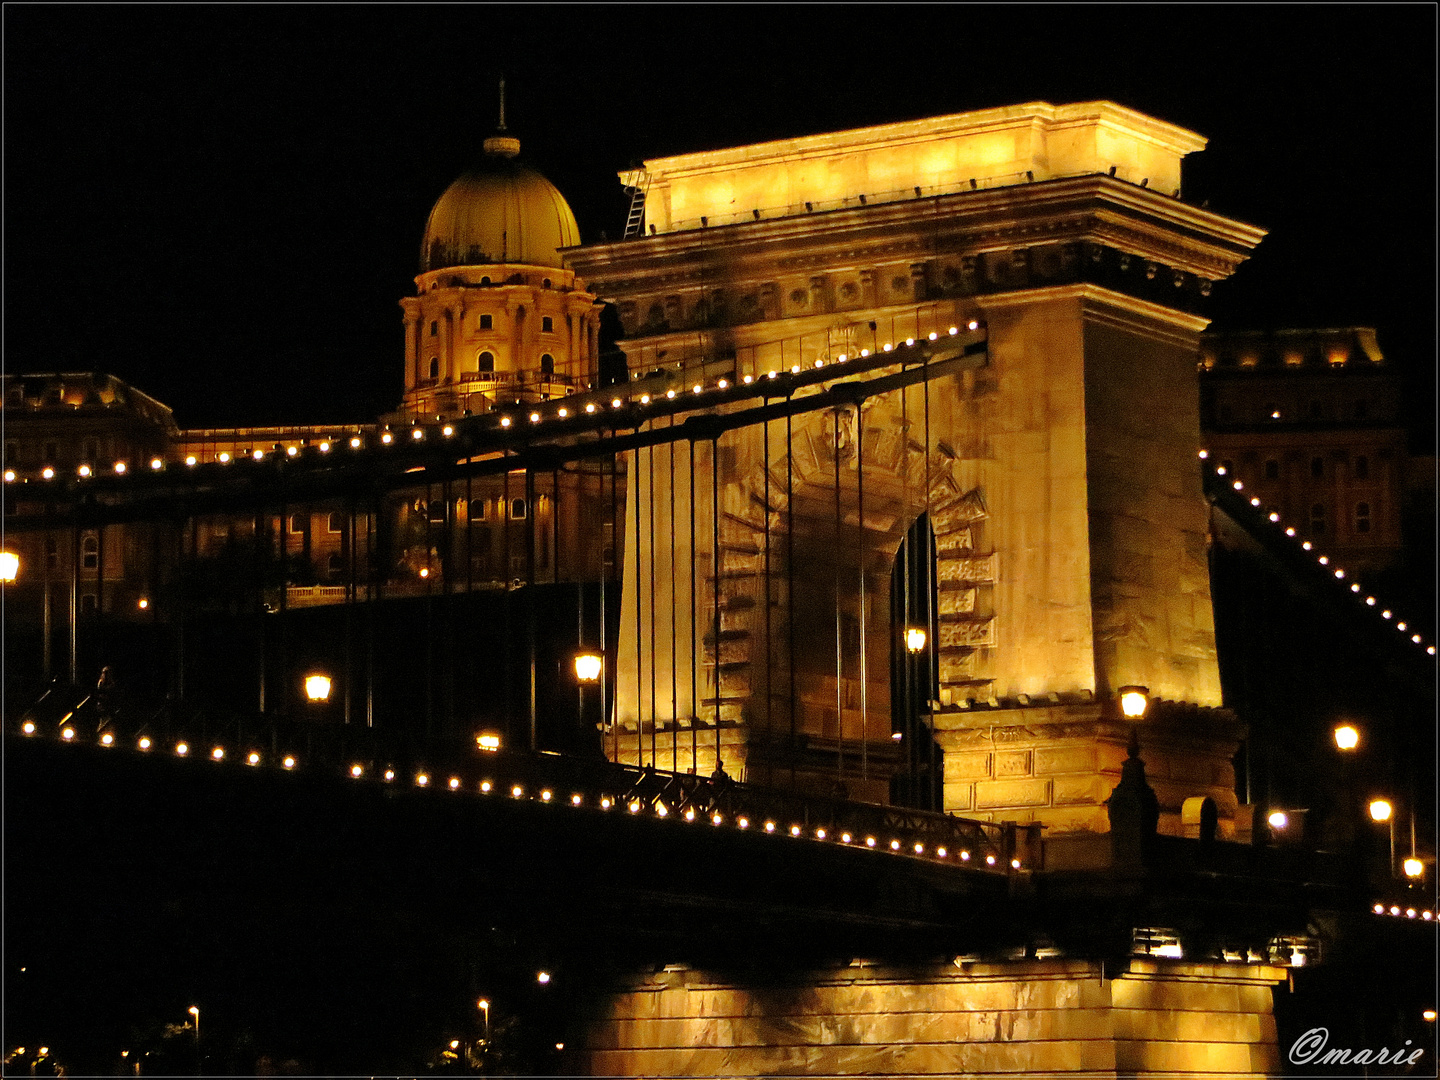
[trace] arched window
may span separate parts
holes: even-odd
[[[297,513],[290,516],[289,521],[289,530],[291,534],[302,534],[305,530],[305,515]]]
[[[438,357],[431,357],[429,363],[429,379],[438,379],[439,375],[439,362]]]
[[[491,330],[493,327],[493,318],[491,314],[486,313],[479,316],[479,329],[484,330]]]
[[[489,276],[483,276],[480,282],[481,286],[487,286],[491,285],[491,280]]]
[[[516,520],[525,519],[527,515],[527,507],[525,498],[516,498],[511,501],[510,512],[510,517]]]
[[[1354,461],[1354,477],[1357,479],[1368,479],[1369,475],[1368,464],[1368,456],[1361,455],[1356,457]]]
[[[431,500],[428,504],[428,518],[433,523],[444,523],[446,516],[446,502],[443,500]]]
[[[553,332],[553,318],[549,316],[542,316],[542,332],[548,333]]]
[[[552,285],[551,279],[545,278],[542,282],[542,287],[545,289],[550,289]]]
[[[547,353],[541,355],[540,362],[541,373],[549,375],[554,373],[554,359],[551,354]]]
[[[485,521],[487,518],[488,506],[488,500],[481,498],[470,499],[468,511],[471,521]]]
[[[1325,535],[1325,509],[1323,504],[1312,504],[1310,515],[1310,531],[1312,535],[1317,536]]]
[[[494,372],[494,356],[492,352],[488,351],[482,351],[479,355],[477,362],[477,367],[480,372]]]
[[[332,553],[328,559],[328,568],[331,575],[340,575],[344,570],[344,561],[339,553]]]
[[[85,536],[82,541],[82,567],[86,569],[97,569],[99,565],[99,547],[98,538],[94,536]]]
[[[345,516],[343,512],[339,511],[333,511],[329,513],[327,523],[327,532],[334,534],[338,534],[344,531]]]
[[[1357,533],[1368,533],[1370,530],[1370,504],[1366,502],[1361,502],[1357,504],[1355,512],[1355,529]]]

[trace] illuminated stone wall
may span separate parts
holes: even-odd
[[[1157,1076],[1258,1077],[1279,1072],[1271,987],[1285,978],[1284,969],[1260,965],[1221,965],[1134,959],[1118,973],[1091,962],[1057,960],[944,966],[918,972],[854,966],[802,983],[757,986],[693,970],[667,970],[613,997],[606,1017],[591,1027],[585,1053],[591,1076],[900,1076],[1013,1074],[1059,1076]]]

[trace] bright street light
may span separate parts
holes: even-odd
[[[1371,801],[1368,808],[1372,820],[1379,822],[1385,822],[1391,819],[1393,811],[1392,804],[1387,800],[1380,797]]]
[[[1124,716],[1133,719],[1137,719],[1143,717],[1148,707],[1148,688],[1143,686],[1132,686],[1121,686],[1118,692],[1121,709]]]
[[[1353,725],[1345,724],[1335,728],[1333,734],[1334,740],[1338,749],[1347,751],[1356,749],[1359,741],[1359,732]]]
[[[913,654],[917,654],[924,650],[927,638],[926,630],[919,628],[911,627],[906,629],[906,645],[907,651]]]
[[[9,551],[0,551],[0,582],[7,584],[13,584],[18,576],[20,561],[18,555]]]
[[[575,655],[574,668],[578,682],[583,683],[594,683],[599,680],[603,663],[601,656],[595,653],[586,652]]]
[[[307,676],[304,681],[305,690],[308,700],[315,704],[327,702],[330,695],[332,681],[329,676],[319,673],[312,673]]]

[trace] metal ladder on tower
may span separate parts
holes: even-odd
[[[631,194],[631,203],[624,233],[625,240],[643,235],[645,202],[651,177],[647,170],[641,168],[629,172],[625,178],[625,187]]]

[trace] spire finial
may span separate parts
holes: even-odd
[[[499,106],[498,131],[503,132],[506,130],[505,116],[505,80],[503,74],[499,77]]]

